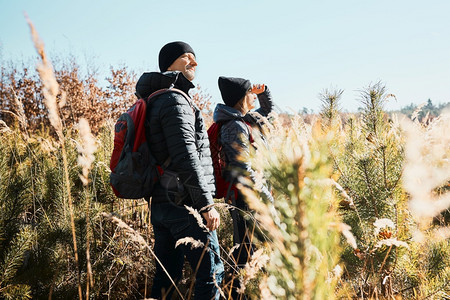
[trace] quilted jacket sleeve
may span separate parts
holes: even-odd
[[[182,95],[173,94],[165,100],[161,107],[160,113],[160,117],[164,138],[167,144],[168,153],[171,158],[171,169],[178,173],[179,180],[187,191],[193,202],[193,208],[200,209],[213,203],[212,193],[210,183],[206,181],[204,171],[197,147],[196,139],[195,116],[193,109],[188,102]]]
[[[273,104],[272,97],[270,91],[266,85],[265,91],[260,94],[258,94],[258,98],[260,106],[256,111],[264,117],[267,117],[273,109]]]

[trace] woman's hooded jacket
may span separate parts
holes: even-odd
[[[222,123],[220,134],[220,141],[225,157],[227,168],[224,178],[230,182],[234,183],[238,180],[240,176],[244,176],[255,182],[256,177],[249,160],[250,148],[255,134],[261,134],[260,130],[273,108],[271,93],[266,86],[265,91],[257,96],[261,107],[255,111],[247,113],[245,116],[239,111],[229,106],[222,104],[217,104],[213,117],[215,123]],[[269,199],[272,199],[269,190],[263,184],[262,191]]]

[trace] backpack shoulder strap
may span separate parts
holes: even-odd
[[[209,137],[214,139],[216,143],[220,146],[220,142],[221,128],[223,124],[222,122],[214,122],[210,127],[208,130],[208,135]]]
[[[251,123],[247,122],[243,120],[243,121],[246,125],[248,129],[249,133],[249,137],[250,143],[253,143],[254,141],[252,133],[253,129]]]
[[[154,92],[149,96],[146,98],[147,103],[153,99],[158,96],[166,93],[173,92],[180,94],[186,99],[194,113],[194,116],[196,110],[194,105],[190,97],[186,93],[179,89],[171,87],[167,88],[166,88],[158,90]]]
[[[185,98],[191,107],[195,117],[195,108],[190,98],[186,93],[181,90],[171,87],[167,88],[165,88],[158,90],[154,92],[144,100],[147,104],[148,105],[150,104],[152,99],[156,98],[156,97],[166,93],[173,92],[180,94]],[[166,160],[161,166],[157,166],[158,168],[159,173],[162,174],[166,168],[170,165],[171,161],[170,155]]]

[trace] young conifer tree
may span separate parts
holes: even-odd
[[[346,248],[342,256],[349,274],[362,275],[354,277],[358,282],[354,289],[356,294],[371,297],[379,295],[387,296],[392,294],[391,286],[385,280],[395,267],[395,261],[401,246],[407,247],[406,243],[399,243],[408,237],[407,206],[406,197],[401,187],[401,182],[403,155],[403,146],[398,127],[392,121],[384,111],[384,104],[391,95],[387,94],[385,86],[379,82],[361,91],[360,101],[362,105],[360,116],[351,117],[344,126],[344,133],[339,143],[340,150],[333,153],[334,164],[339,176],[338,181],[352,198],[352,206],[344,205],[343,210],[344,222],[350,225],[356,237],[358,249]],[[383,245],[385,241],[391,239],[399,240],[398,244]]]
[[[262,299],[310,299],[334,299],[334,288],[340,277],[337,264],[340,253],[339,238],[340,218],[337,213],[337,206],[331,185],[332,163],[328,154],[328,140],[332,135],[323,134],[321,123],[317,123],[313,126],[306,124],[298,115],[292,118],[290,126],[287,128],[280,124],[280,118],[274,117],[273,126],[266,135],[266,142],[258,143],[257,150],[250,161],[259,174],[263,174],[272,190],[274,198],[273,204],[264,199],[263,194],[259,194],[258,181],[253,189],[247,190],[247,201],[256,212],[256,220],[268,238],[268,245],[270,259],[266,267],[267,274],[260,285]]]

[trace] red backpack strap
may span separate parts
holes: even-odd
[[[133,151],[136,152],[139,147],[142,143],[146,142],[145,131],[144,125],[146,116],[147,106],[147,102],[141,99],[139,99],[131,109],[127,112],[131,118],[134,122],[134,136],[132,136],[133,140]]]
[[[181,90],[175,88],[171,87],[162,89],[160,89],[154,92],[145,99],[143,99],[147,106],[152,102],[150,101],[160,95],[171,92],[174,92],[180,94],[186,99],[193,110],[193,111],[195,117],[195,108],[190,98],[186,93]],[[169,166],[171,162],[171,158],[169,156],[162,165],[156,165],[157,169],[160,176],[163,174],[165,169]],[[145,131],[144,126],[139,126],[139,130],[141,128]]]
[[[244,121],[244,122],[247,126],[249,133],[249,140],[252,145],[254,142],[253,136],[252,134],[253,128],[250,122]]]
[[[194,116],[196,110],[194,105],[189,95],[179,89],[171,87],[167,88],[166,88],[158,90],[154,92],[149,96],[148,96],[146,100],[148,104],[150,100],[162,94],[170,92],[174,92],[182,95],[187,101],[191,107],[192,111],[193,109]]]

